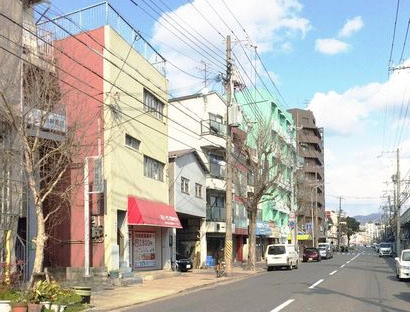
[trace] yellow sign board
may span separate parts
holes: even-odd
[[[297,240],[299,241],[308,240],[312,240],[312,236],[309,234],[298,234],[297,236]],[[291,240],[292,239],[291,234],[288,235],[288,240]]]

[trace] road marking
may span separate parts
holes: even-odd
[[[311,289],[312,289],[324,281],[324,279],[321,279],[319,280],[315,283],[308,288]]]
[[[345,267],[345,264],[344,264],[340,266],[341,268]]]
[[[335,274],[336,272],[337,274],[337,270],[334,271],[329,274],[330,276]]]
[[[350,263],[351,260],[350,260],[346,262],[347,264]]]
[[[274,309],[269,312],[278,312],[280,311],[287,306],[292,303],[295,299],[290,299],[280,305]]]

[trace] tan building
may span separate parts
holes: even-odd
[[[314,116],[312,112],[308,110],[296,109],[287,110],[292,114],[297,131],[297,135],[296,139],[297,145],[297,154],[300,159],[300,166],[297,172],[297,191],[298,213],[298,229],[302,232],[311,234],[315,244],[319,241],[323,241],[326,239],[325,230],[325,200],[324,165],[324,145],[323,128],[318,127]]]

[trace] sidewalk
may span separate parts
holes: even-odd
[[[94,292],[92,292],[90,307],[88,311],[114,311],[119,309],[168,296],[174,295],[186,291],[190,291],[219,283],[224,283],[247,277],[262,271],[263,267],[263,263],[257,263],[257,271],[248,271],[244,266],[237,264],[232,265],[232,276],[217,278],[214,268],[204,269],[195,269],[191,272],[169,272],[168,277],[164,278],[164,271],[157,271],[162,273],[162,278],[158,279],[155,278],[156,273],[151,271],[152,275],[146,274],[143,283],[119,287],[115,286]]]

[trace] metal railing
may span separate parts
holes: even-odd
[[[226,130],[227,128],[225,124],[219,122],[214,120],[209,119],[207,120],[202,120],[201,123],[201,134],[204,135],[208,135],[225,136],[226,134]]]
[[[43,21],[37,24],[46,29],[51,33],[54,33],[57,40],[63,39],[108,25],[112,28],[130,45],[152,65],[156,69],[165,76],[165,58],[159,54],[153,46],[126,20],[107,2],[103,2],[55,18],[51,20]]]

